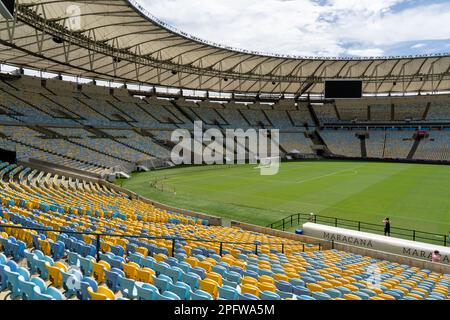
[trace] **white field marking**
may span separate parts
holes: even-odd
[[[312,206],[316,208],[329,209],[331,208],[343,210],[343,208],[338,206],[331,205],[327,205],[322,203],[308,202],[296,200],[290,200],[289,202],[297,203],[301,205],[305,205]],[[183,187],[188,190],[196,190],[194,191],[203,190],[211,194],[211,190],[212,189],[196,185],[197,186],[187,185]],[[227,194],[232,196],[236,196],[239,192],[220,190],[222,191],[216,191],[212,192],[212,193],[223,194]],[[248,198],[259,199],[263,200],[267,200],[267,196],[264,196],[253,194],[245,196]],[[259,209],[267,209],[267,207],[253,207]],[[359,213],[359,211],[350,211],[355,213]],[[239,206],[239,204],[233,203],[233,205]],[[281,211],[280,209],[276,209],[274,210]],[[285,212],[291,212],[290,210]]]
[[[338,171],[328,174],[315,177],[309,179],[301,180],[297,182],[295,182],[299,184],[316,180],[327,177],[336,175],[340,173],[347,172],[353,172],[355,176],[358,172],[359,171],[355,170],[364,166],[359,166],[354,168],[348,169],[346,169]]]

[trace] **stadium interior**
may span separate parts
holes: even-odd
[[[132,173],[167,169],[175,166],[170,156],[174,145],[170,135],[177,129],[193,130],[195,121],[201,121],[204,129],[278,129],[280,133],[280,152],[283,161],[301,161],[305,159],[329,159],[423,163],[450,165],[450,56],[441,56],[412,59],[328,61],[305,60],[300,62],[313,70],[304,82],[288,76],[302,68],[293,65],[297,58],[265,57],[250,53],[230,51],[230,57],[217,57],[230,50],[183,38],[193,46],[177,50],[177,39],[152,55],[161,64],[148,66],[148,78],[130,71],[139,63],[124,55],[119,59],[113,49],[137,40],[127,39],[126,31],[106,44],[108,48],[102,51],[102,40],[87,32],[75,39],[65,38],[63,1],[16,1],[17,26],[12,27],[4,17],[0,21],[0,59],[3,65],[14,66],[14,71],[0,73],[0,300],[337,300],[450,300],[450,278],[448,265],[431,266],[411,259],[411,264],[333,247],[324,241],[260,228],[220,224],[212,217],[159,204],[112,184],[117,178],[128,179]],[[326,99],[322,96],[324,75],[320,67],[325,62],[338,78],[352,64],[363,71],[356,77],[366,83],[362,99]],[[145,15],[130,1],[114,0],[129,15],[129,19],[143,22],[142,30],[156,26],[160,33],[174,33]],[[99,2],[85,7],[91,28],[105,28],[115,20],[113,13],[97,24],[95,16],[114,9]],[[210,58],[212,67],[186,60],[201,60],[201,45],[220,52]],[[97,63],[89,65],[88,43],[98,41]],[[73,44],[70,50],[83,52],[83,58],[68,57],[61,43]],[[367,284],[373,275],[373,267],[379,271],[379,286]],[[69,81],[67,77],[79,74],[89,82]],[[117,21],[114,27],[133,28],[123,21]],[[48,13],[48,22],[39,18],[40,9]],[[36,70],[43,70],[56,76],[38,76]],[[16,32],[14,41],[6,35],[13,27]],[[222,81],[225,77],[231,89],[222,90]],[[148,90],[140,90],[135,83],[148,84]],[[42,31],[40,24],[47,24],[52,30]],[[266,91],[273,81],[281,85]],[[35,36],[34,29],[42,34],[42,42]],[[155,42],[164,43],[156,31]],[[110,66],[120,63],[127,61],[126,67]],[[101,68],[106,58],[114,60]],[[277,65],[285,64],[284,75]],[[167,56],[172,48],[176,54]],[[373,65],[380,65],[378,72]]]

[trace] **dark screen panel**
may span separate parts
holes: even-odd
[[[15,0],[0,0],[0,16],[8,20],[13,19],[14,15],[15,4]]]
[[[326,80],[325,83],[325,99],[358,99],[362,98],[362,81],[352,80]]]
[[[1,2],[5,5],[6,9],[11,13],[12,16],[14,14],[14,10],[15,0],[1,0]]]
[[[7,162],[11,164],[16,162],[16,156],[17,158],[16,152],[11,151],[0,148],[0,161],[5,162]]]

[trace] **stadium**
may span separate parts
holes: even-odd
[[[450,54],[373,57],[304,57],[242,50],[206,41],[170,26],[149,13],[146,8],[133,0],[85,1],[2,0],[1,4],[0,31],[0,300],[8,300],[330,300],[450,300]]]

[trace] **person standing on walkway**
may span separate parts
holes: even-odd
[[[384,235],[386,236],[390,236],[390,226],[391,228],[390,220],[387,216],[383,221],[384,225]]]

